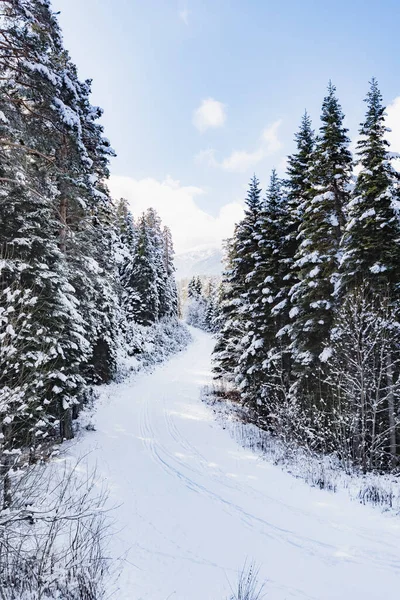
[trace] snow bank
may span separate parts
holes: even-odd
[[[262,455],[265,459],[296,477],[303,480],[312,486],[334,492],[347,493],[351,499],[363,504],[371,504],[379,507],[384,511],[392,511],[400,514],[400,479],[394,475],[373,473],[363,474],[355,469],[350,473],[345,470],[337,456],[333,455],[322,455],[300,447],[292,442],[286,442],[248,421],[248,416],[244,408],[236,400],[222,399],[222,394],[230,396],[228,390],[220,390],[213,386],[203,390],[203,400],[212,406],[217,418],[229,431],[233,438],[245,448]]]

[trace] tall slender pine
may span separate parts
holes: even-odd
[[[352,167],[352,161],[346,129],[343,124],[344,116],[336,95],[336,88],[330,83],[328,87],[328,93],[323,102],[321,119],[322,124],[309,172],[310,188],[301,207],[302,221],[299,230],[299,246],[294,265],[298,281],[291,290],[292,313],[292,342],[294,359],[300,364],[312,364],[317,360],[329,335],[333,318],[333,296],[338,275],[340,244],[345,222],[344,208],[349,198],[349,189]]]

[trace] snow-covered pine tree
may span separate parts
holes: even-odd
[[[109,381],[115,369],[116,349],[116,325],[114,280],[113,275],[115,268],[112,255],[112,218],[113,206],[104,181],[109,175],[108,167],[109,157],[115,155],[104,135],[102,126],[98,122],[103,110],[90,104],[91,81],[79,82],[76,68],[61,45],[50,59],[54,66],[53,70],[59,81],[59,92],[57,97],[52,99],[50,107],[57,116],[58,145],[55,150],[55,164],[58,172],[54,182],[58,192],[58,214],[60,222],[60,247],[67,260],[69,281],[75,290],[85,325],[85,336],[91,346],[87,368],[82,361],[84,375],[95,381]]]
[[[336,88],[330,83],[322,106],[321,127],[309,172],[306,176],[310,178],[310,190],[301,206],[302,220],[299,230],[299,246],[295,259],[294,267],[298,281],[291,289],[291,315],[293,320],[291,329],[293,356],[298,365],[310,365],[315,364],[329,335],[333,318],[333,295],[338,276],[340,244],[345,222],[344,206],[347,206],[352,168],[352,157],[348,148],[349,142],[346,129],[343,124],[344,116],[336,95]]]
[[[159,316],[159,283],[157,270],[154,258],[153,232],[151,232],[146,212],[139,219],[137,227],[137,243],[134,255],[129,279],[126,284],[124,292],[124,304],[128,319],[131,322],[147,326],[152,324],[158,320]]]
[[[188,298],[192,298],[193,297],[197,294],[196,289],[196,277],[192,277],[189,282],[188,285],[188,290],[187,295],[188,293]]]
[[[248,287],[246,310],[246,333],[241,342],[242,353],[239,360],[238,370],[240,374],[242,393],[243,398],[259,406],[257,410],[265,415],[265,406],[260,406],[266,402],[267,390],[271,390],[283,376],[284,351],[281,339],[276,336],[287,321],[287,298],[283,297],[284,256],[283,251],[287,230],[287,208],[281,181],[273,169],[268,189],[253,231],[253,237],[258,243],[258,250],[254,253],[255,261],[254,267],[247,279]]]
[[[55,139],[54,158],[56,173],[53,182],[58,194],[57,213],[60,225],[59,246],[67,261],[67,277],[76,292],[85,326],[85,336],[90,345],[89,368],[84,370],[95,380],[109,380],[115,368],[116,330],[115,299],[111,242],[113,206],[104,181],[109,176],[108,167],[109,159],[114,153],[98,122],[103,110],[90,104],[91,81],[79,82],[76,69],[63,47],[59,35],[48,56],[48,61],[57,85],[57,94],[46,97],[40,109],[47,119],[52,116],[55,127]],[[44,32],[58,27],[48,2],[32,2],[39,16],[38,21]]]
[[[119,235],[123,244],[132,249],[132,254],[136,243],[136,227],[134,218],[129,208],[128,201],[124,198],[122,198],[116,202],[116,216]]]
[[[164,241],[160,218],[155,209],[149,208],[146,212],[145,216],[151,245],[152,261],[156,274],[156,281],[158,300],[158,318],[161,318],[169,314],[170,307],[169,304],[169,292],[168,277],[164,254]]]
[[[156,211],[150,208],[142,215],[136,225],[124,199],[117,204],[116,218],[117,222],[117,260],[119,267],[119,286],[123,311],[123,318],[126,322],[123,328],[127,333],[133,324],[149,325],[164,317],[176,317],[178,313],[178,304],[177,291],[175,279],[174,254],[173,242],[170,230],[166,227],[162,229],[160,219]]]
[[[188,297],[197,297],[202,295],[203,287],[202,281],[200,277],[201,276],[193,276],[189,282],[188,287]]]
[[[201,278],[198,276],[193,276],[188,285],[188,296],[186,305],[185,316],[186,322],[190,325],[205,330],[207,329],[206,322],[207,301],[203,293],[203,284]]]
[[[283,276],[284,295],[288,300],[289,314],[291,309],[291,296],[290,291],[294,285],[298,283],[297,270],[294,265],[299,248],[299,232],[307,199],[311,191],[311,169],[313,165],[315,141],[315,136],[309,115],[305,111],[298,131],[295,135],[296,152],[288,157],[287,177],[285,183],[287,198],[287,231],[284,246],[284,254],[285,260],[283,266],[286,272]],[[285,337],[290,330],[289,322],[281,335]],[[296,309],[292,312],[296,314]]]
[[[90,82],[80,83],[75,76],[75,67],[69,69],[68,80],[64,104],[74,109],[73,97],[69,94],[74,81],[79,101],[75,111],[79,118],[77,144],[79,151],[79,160],[68,169],[76,175],[68,179],[67,186],[69,201],[65,209],[70,233],[66,249],[66,253],[70,269],[70,281],[76,290],[86,328],[86,336],[90,343],[91,351],[85,374],[92,381],[108,382],[115,373],[118,330],[118,306],[115,279],[117,268],[114,249],[115,239],[115,207],[111,200],[105,181],[109,175],[108,165],[110,157],[115,154],[103,134],[103,127],[97,122],[103,113],[100,108],[91,106],[89,99],[90,91]]]
[[[267,192],[263,222],[264,229],[262,246],[264,246],[268,273],[264,292],[270,309],[270,316],[265,331],[266,347],[268,347],[268,356],[263,365],[268,371],[267,377],[270,381],[270,390],[274,385],[282,389],[287,387],[289,381],[290,365],[290,354],[288,333],[290,305],[288,279],[293,259],[291,243],[291,236],[293,225],[293,214],[289,209],[286,181],[278,179],[275,169],[272,174],[269,188]],[[269,302],[272,297],[274,302]]]
[[[177,317],[178,313],[178,295],[175,274],[174,258],[175,254],[172,236],[170,229],[164,225],[162,239],[163,237],[163,255],[164,267],[166,275],[166,284],[165,288],[166,292],[166,310],[165,314],[168,316]]]
[[[112,206],[104,181],[108,176],[108,161],[113,152],[97,121],[102,111],[89,105],[90,82],[79,82],[76,70],[63,46],[58,24],[47,0],[11,0],[5,8],[3,24],[7,40],[0,50],[0,59],[5,75],[1,82],[4,134],[1,140],[5,170],[9,169],[9,176],[2,179],[7,194],[13,184],[20,186],[25,202],[29,204],[4,234],[9,269],[18,264],[17,239],[22,239],[19,221],[24,221],[26,250],[32,243],[28,222],[32,214],[39,237],[49,235],[43,243],[49,253],[55,245],[58,253],[47,260],[45,251],[41,263],[33,264],[34,254],[28,255],[24,260],[33,269],[46,269],[60,274],[52,279],[56,289],[48,294],[46,312],[34,314],[44,320],[40,324],[52,332],[57,343],[59,378],[53,372],[57,401],[49,401],[47,412],[60,423],[60,435],[69,437],[71,433],[71,412],[82,390],[82,374],[93,379],[108,380],[115,365],[115,317],[114,266],[112,258]],[[19,201],[12,199],[15,216],[20,210]],[[40,197],[42,203],[39,211],[37,205]],[[13,253],[8,251],[12,243]],[[42,280],[39,272],[36,280]],[[21,285],[29,285],[21,280]]]
[[[382,103],[382,97],[376,79],[372,79],[366,99],[367,107],[366,117],[360,128],[360,138],[357,143],[357,153],[361,169],[358,174],[356,184],[347,208],[348,214],[348,223],[344,234],[341,282],[343,287],[354,287],[366,281],[373,290],[386,292],[387,284],[392,290],[397,292],[400,281],[400,229],[398,216],[399,204],[399,175],[392,165],[393,156],[389,153],[389,143],[386,139],[385,108]]]
[[[189,298],[186,309],[186,322],[191,325],[200,329],[207,330],[207,301],[205,297],[200,294]]]
[[[131,276],[131,271],[134,254],[136,250],[137,238],[137,231],[134,219],[129,209],[127,200],[121,198],[116,204],[115,242],[114,245],[115,258],[118,268],[118,283],[119,296],[122,304],[122,292],[126,289]]]
[[[90,343],[90,355],[88,361],[83,370],[86,379],[92,383],[109,382],[116,373],[117,363],[117,353],[119,341],[121,317],[121,309],[119,301],[118,274],[118,267],[114,251],[115,236],[113,207],[107,202],[97,205],[94,214],[90,230],[91,236],[93,241],[91,251],[86,253],[87,262],[86,268],[81,271],[86,277],[88,285],[80,302],[81,309],[86,328],[86,335]],[[82,290],[77,289],[78,299]],[[86,236],[86,242],[90,241],[90,236]],[[82,254],[81,259],[86,255]]]
[[[1,202],[1,219],[2,249],[5,260],[2,264],[2,298],[6,298],[9,287],[25,298],[28,291],[37,302],[34,324],[20,330],[19,348],[23,349],[24,355],[14,355],[14,370],[19,371],[19,365],[24,364],[24,379],[32,385],[29,395],[24,400],[25,410],[36,424],[26,424],[25,437],[37,440],[51,432],[58,433],[63,437],[71,437],[71,413],[82,386],[79,365],[88,356],[88,345],[84,335],[83,322],[73,290],[68,280],[64,248],[64,227],[60,226],[58,206],[59,190],[56,183],[61,171],[57,153],[63,136],[69,135],[60,116],[58,100],[62,93],[62,81],[54,63],[63,53],[60,32],[48,2],[28,2],[14,0],[6,4],[3,25],[7,43],[0,48],[0,60],[4,75],[0,84],[4,131],[1,139],[2,193],[7,202]],[[15,386],[15,378],[9,382]],[[9,374],[13,368],[9,365]]]
[[[240,295],[243,290],[243,284],[237,274],[235,261],[236,251],[236,234],[237,230],[240,225],[235,228],[235,234],[232,239],[226,241],[224,250],[225,256],[224,261],[225,265],[221,287],[220,306],[220,329],[216,337],[216,343],[214,348],[212,357],[213,361],[213,369],[216,379],[221,379],[234,382],[234,373],[240,354],[239,345],[243,335],[243,330],[241,322],[239,318],[239,309],[241,305]]]
[[[345,297],[366,284],[372,296],[372,304],[389,303],[393,321],[399,320],[400,304],[400,226],[398,214],[400,196],[399,191],[400,176],[393,166],[388,142],[386,138],[385,109],[382,103],[382,98],[376,79],[372,79],[366,100],[367,106],[366,118],[360,129],[360,138],[357,144],[357,152],[361,169],[348,208],[348,220],[343,243],[343,255],[341,267],[340,292]],[[397,438],[399,426],[397,416],[399,412],[398,393],[396,385],[399,375],[400,351],[400,337],[398,327],[391,327],[389,345],[387,341],[387,325],[383,324],[375,367],[385,378],[385,388],[375,400],[380,403],[380,422],[384,424],[384,429],[390,434],[387,443],[393,466],[397,463]]]
[[[255,265],[258,259],[259,241],[257,226],[262,206],[261,191],[258,180],[255,175],[250,182],[246,203],[245,215],[243,219],[236,227],[234,235],[227,248],[227,263],[228,267],[224,274],[223,283],[223,296],[221,304],[221,315],[222,325],[221,330],[218,334],[213,356],[215,374],[233,380],[237,371],[239,359],[242,352],[241,347],[243,336],[251,331],[251,323],[246,316],[246,311],[252,300],[253,289],[251,284]],[[238,384],[246,384],[242,374],[238,373]]]

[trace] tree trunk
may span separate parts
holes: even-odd
[[[389,349],[386,358],[386,370],[387,374],[388,396],[388,407],[389,429],[389,434],[390,450],[392,467],[394,467],[396,463],[397,457],[396,432],[395,405],[394,393],[393,388],[393,370],[392,355]]]
[[[60,411],[61,414],[60,419],[60,435],[61,439],[65,439],[68,440],[74,437],[73,433],[72,422],[72,411],[71,407],[64,409],[61,402]]]
[[[12,499],[11,486],[10,470],[11,466],[10,461],[10,456],[3,453],[0,459],[0,477],[2,481],[3,492],[2,497],[2,509],[5,510],[11,506]]]
[[[60,244],[59,242],[61,252],[65,255],[66,253],[67,226],[67,200],[64,196],[60,202],[60,220],[61,224],[60,231]]]

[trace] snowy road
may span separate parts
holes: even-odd
[[[267,581],[267,600],[377,600],[397,597],[400,587],[400,518],[381,514],[372,508],[359,506],[345,497],[313,489],[238,446],[214,420],[212,411],[199,400],[201,386],[210,382],[210,358],[213,342],[208,334],[193,329],[194,341],[190,347],[151,374],[143,374],[130,383],[109,386],[109,396],[102,403],[95,418],[97,432],[85,434],[72,451],[81,455],[93,449],[88,458],[108,481],[111,492],[110,504],[119,505],[114,514],[118,531],[110,544],[110,551],[126,557],[120,581],[121,590],[114,596],[120,600],[226,600],[230,587],[245,560],[255,560]]]

